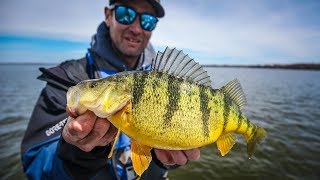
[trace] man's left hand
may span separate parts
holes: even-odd
[[[188,163],[188,161],[192,161],[196,160],[200,158],[200,148],[194,148],[196,149],[184,150],[172,150],[154,149],[154,150],[157,157],[164,165],[184,165]]]

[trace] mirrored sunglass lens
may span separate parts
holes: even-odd
[[[131,24],[134,20],[136,16],[136,12],[132,9],[127,7],[121,6],[117,6],[115,10],[115,15],[116,19],[119,23],[126,24],[126,25]]]
[[[145,30],[148,31],[152,31],[155,27],[157,23],[158,19],[157,21],[157,18],[151,15],[147,14],[142,14],[140,18],[141,27]]]

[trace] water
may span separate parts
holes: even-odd
[[[39,65],[0,65],[0,82],[1,86],[0,91],[0,103],[1,101],[0,111],[0,179],[25,179],[21,165],[20,144],[27,126],[28,121],[31,115],[33,108],[42,88],[44,87],[45,83],[35,78],[41,73],[38,69]]]
[[[246,94],[248,104],[244,112],[254,123],[267,129],[268,133],[267,139],[257,147],[256,153],[252,159],[247,159],[245,142],[243,136],[237,136],[237,142],[230,152],[224,157],[220,156],[215,144],[202,148],[201,159],[170,172],[169,179],[272,179],[319,179],[320,161],[320,126],[319,122],[320,116],[320,71],[310,71],[263,69],[229,68],[206,68],[212,79],[214,88],[218,88],[235,78],[239,79]],[[5,179],[24,179],[20,159],[20,143],[34,105],[42,88],[45,84],[35,78],[39,75],[38,65],[0,65],[1,100],[0,113],[0,178]]]

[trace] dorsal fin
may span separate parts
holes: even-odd
[[[237,106],[238,106],[240,110],[242,110],[246,104],[246,99],[243,91],[241,85],[237,79],[233,79],[235,80],[230,81],[227,85],[223,86],[220,90],[227,96],[234,101]]]
[[[184,54],[180,49],[180,51],[176,49],[171,49],[167,47],[164,52],[158,52],[157,55],[152,64],[152,69],[156,71],[165,73],[179,77],[196,83],[200,85],[211,86],[211,82],[210,78],[207,73],[200,64],[196,62],[192,59],[186,54]]]

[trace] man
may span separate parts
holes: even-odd
[[[41,94],[35,107],[21,146],[23,165],[26,175],[31,179],[66,179],[70,178],[79,179],[131,179],[135,178],[130,158],[130,139],[122,134],[111,159],[106,159],[116,134],[117,130],[107,119],[100,118],[90,111],[80,115],[75,114],[66,109],[66,92],[69,87],[85,79],[105,77],[126,70],[148,70],[155,53],[149,40],[158,20],[156,17],[164,17],[164,10],[158,0],[110,0],[110,7],[105,9],[105,21],[100,24],[85,58],[65,62],[56,67],[48,69],[40,68],[43,74],[38,78],[47,82]],[[156,149],[152,151],[153,160],[141,179],[159,179],[166,178],[166,171],[179,165],[184,165],[190,160],[197,160],[200,155],[200,149],[195,149],[184,151],[175,151]]]

